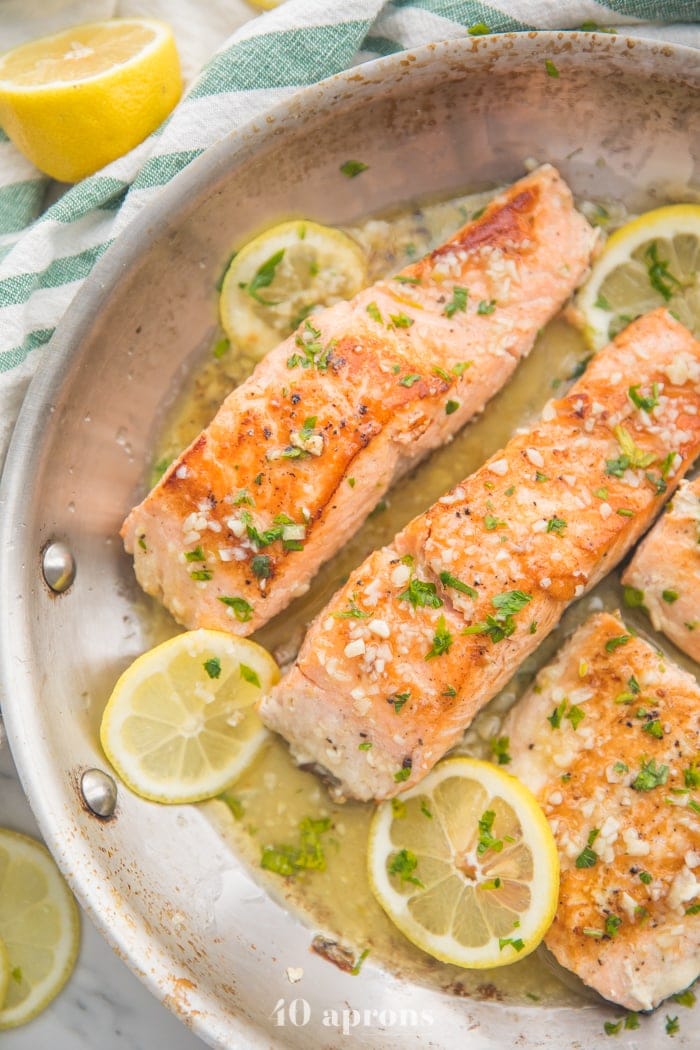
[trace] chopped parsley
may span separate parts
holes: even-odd
[[[477,307],[477,315],[486,316],[491,315],[495,310],[497,304],[497,300],[481,300]]]
[[[405,849],[401,849],[393,858],[388,867],[388,873],[399,877],[402,883],[407,882],[424,889],[424,885],[421,881],[414,873],[418,864],[418,860],[415,854],[409,850]]]
[[[652,720],[648,720],[642,727],[642,730],[656,739],[662,739],[664,735],[664,731],[660,720],[657,718]]]
[[[649,412],[659,404],[659,385],[656,381],[652,386],[652,392],[650,396],[643,396],[639,394],[640,384],[632,386],[628,389],[628,395],[633,404],[639,409]]]
[[[196,581],[205,582],[211,580],[213,577],[213,571],[206,568],[196,569],[190,572],[190,578]]]
[[[632,635],[628,634],[624,634],[619,636],[613,637],[607,640],[605,644],[605,650],[610,653],[627,644],[632,640]]]
[[[293,876],[305,870],[325,870],[326,862],[320,836],[330,830],[332,826],[330,818],[317,819],[306,817],[299,823],[300,839],[299,845],[264,846],[262,851],[261,862],[262,868],[284,876]]]
[[[403,377],[399,380],[399,384],[405,387],[409,388],[411,387],[422,378],[420,374],[413,373]]]
[[[656,454],[651,452],[646,453],[636,445],[628,431],[623,426],[615,426],[614,432],[619,444],[621,455],[613,459],[606,460],[606,474],[621,478],[628,468],[635,468],[645,469],[656,461]]]
[[[642,590],[626,585],[623,590],[623,600],[625,605],[630,608],[644,608],[644,593]]]
[[[553,710],[551,714],[547,719],[552,727],[552,729],[560,729],[562,718],[565,717],[570,721],[574,730],[576,730],[581,721],[585,718],[585,713],[582,708],[576,705],[569,706],[568,698],[564,698]]]
[[[445,409],[445,414],[450,415],[457,411],[460,406],[460,402],[455,400],[450,399],[446,402]]]
[[[684,783],[686,788],[692,789],[700,787],[700,767],[694,762],[684,770]]]
[[[245,813],[244,807],[242,802],[240,799],[225,792],[219,796],[219,799],[227,805],[235,820],[242,820]]]
[[[494,596],[491,600],[496,612],[487,616],[485,620],[471,625],[461,632],[465,635],[488,635],[493,643],[497,643],[510,636],[514,633],[516,626],[514,615],[520,611],[532,600],[532,596],[521,591],[511,590]]]
[[[266,555],[255,555],[251,562],[251,568],[254,575],[259,579],[269,579],[271,575],[271,559]]]
[[[673,1036],[679,1032],[680,1028],[679,1021],[677,1016],[672,1017],[666,1014],[665,1019],[665,1031],[669,1036]]]
[[[503,527],[508,527],[506,522],[497,518],[492,514],[487,514],[484,518],[484,525],[487,531],[493,531]]]
[[[253,607],[248,601],[241,597],[235,596],[218,596],[218,600],[227,607],[231,609],[236,619],[240,622],[248,622],[252,619],[253,613]]]
[[[662,591],[662,598],[667,604],[672,604],[678,600],[679,596],[678,592],[674,590],[670,589],[666,589]]]
[[[410,276],[399,274],[392,279],[402,284],[417,285],[421,285],[421,278],[419,277]]]
[[[383,324],[383,319],[380,311],[378,307],[376,302],[372,301],[366,307],[366,311],[369,316],[373,320],[378,323]]]
[[[499,765],[508,765],[512,760],[509,751],[509,736],[494,737],[490,741],[491,754],[496,758]]]
[[[261,685],[257,671],[242,663],[239,666],[240,675],[242,679],[260,689]]]
[[[281,249],[276,252],[260,266],[249,283],[241,285],[251,297],[261,304],[267,306],[279,305],[278,303],[261,297],[259,291],[270,286],[275,276],[277,268],[281,262],[285,254],[285,249]]]
[[[681,283],[668,271],[668,261],[658,259],[658,243],[654,240],[648,247],[644,253],[647,264],[647,272],[651,286],[659,293],[667,303],[672,298],[674,287],[681,288]]]
[[[403,707],[410,697],[410,690],[408,690],[403,692],[394,694],[388,698],[388,702],[393,705],[396,714],[400,713]]]
[[[367,751],[371,750],[373,745],[371,741],[363,741],[358,745],[358,749],[362,751]]]
[[[611,913],[607,915],[605,923],[605,932],[611,939],[615,937],[619,929],[622,924],[622,920],[616,915]]]
[[[313,326],[307,318],[301,331],[295,335],[295,345],[302,352],[292,354],[287,360],[287,368],[300,367],[304,369],[312,368],[320,372],[327,372],[330,356],[336,341],[332,340],[324,347],[321,341],[321,331]]]
[[[453,636],[447,627],[444,615],[441,615],[438,621],[435,633],[433,637],[433,643],[431,648],[425,656],[425,660],[429,660],[440,656],[449,653],[453,640]]]
[[[410,328],[414,323],[414,319],[402,312],[399,313],[394,315],[394,314],[389,315],[392,323],[395,328]]]
[[[641,762],[640,770],[635,778],[631,783],[632,788],[639,791],[647,791],[666,784],[669,772],[669,767],[663,763],[657,767],[655,760],[653,759]]]
[[[403,765],[402,768],[395,772],[393,778],[395,782],[400,783],[406,781],[410,777],[412,765],[409,761],[409,765]]]
[[[595,828],[590,831],[587,839],[587,843],[583,850],[577,857],[575,863],[576,868],[580,869],[584,869],[593,867],[599,858],[597,853],[592,847],[596,839],[600,833],[600,829]]]
[[[482,22],[480,22],[468,27],[467,33],[472,36],[488,35],[492,32],[489,26]]]
[[[221,664],[219,658],[214,657],[205,661],[202,666],[210,679],[218,679],[221,674]]]
[[[645,871],[641,871],[639,874],[639,879],[643,884],[648,885],[652,882],[652,876],[649,872]]]
[[[213,357],[217,360],[219,360],[224,357],[230,348],[230,341],[225,336],[216,342],[212,350]]]
[[[685,991],[673,995],[673,1000],[683,1006],[689,1008],[695,1004],[696,1000],[695,993],[690,989],[686,989]]]
[[[433,819],[433,815],[425,799],[421,799],[420,808],[421,812],[426,818],[431,820]]]
[[[499,938],[499,950],[502,950],[509,945],[517,951],[521,951],[524,947],[524,941],[520,938]]]
[[[467,308],[468,291],[465,287],[454,286],[452,299],[445,307],[443,313],[450,319],[458,312],[465,312]]]
[[[564,519],[554,516],[548,520],[546,529],[547,533],[555,533],[561,537],[567,527],[567,523]]]
[[[370,948],[365,948],[360,954],[351,970],[349,971],[352,976],[357,976],[360,972],[363,964],[370,952]]]
[[[452,366],[451,370],[455,377],[460,378],[472,364],[472,361],[467,361],[463,362],[458,362]]]
[[[556,66],[552,60],[546,58],[545,62],[545,66],[546,72],[549,77],[558,78],[560,75],[558,70]]]
[[[340,619],[360,619],[369,618],[370,614],[359,608],[353,596],[348,602],[348,607],[344,610],[333,614],[334,617]]]
[[[201,546],[197,546],[194,550],[185,552],[185,557],[186,561],[190,562],[205,561],[205,554]]]
[[[444,604],[437,594],[436,588],[435,584],[414,577],[410,581],[408,587],[398,596],[398,600],[402,600],[409,601],[414,608],[421,607],[439,608]]]
[[[357,160],[348,160],[341,165],[339,171],[348,178],[353,178],[357,176],[368,169],[369,166],[365,163]]]
[[[494,823],[496,814],[494,810],[486,810],[478,821],[478,826],[479,838],[477,848],[477,855],[481,857],[490,849],[497,853],[502,851],[504,843],[502,839],[497,839],[492,833]]]

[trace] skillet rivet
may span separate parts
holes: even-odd
[[[56,541],[51,543],[44,549],[42,557],[42,568],[44,579],[49,588],[56,593],[63,593],[69,588],[75,579],[76,567],[74,558],[68,546],[63,541]]]
[[[85,771],[82,775],[80,783],[81,794],[85,803],[92,813],[101,818],[107,818],[112,816],[116,807],[117,797],[117,787],[113,778],[101,770],[94,768]]]

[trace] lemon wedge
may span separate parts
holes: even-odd
[[[249,4],[253,7],[263,11],[271,10],[281,5],[286,0],[248,0]]]
[[[162,123],[178,101],[182,88],[179,61],[172,32],[165,24],[153,20],[134,18],[86,24],[20,46],[0,57],[0,124],[19,150],[42,171],[58,180],[76,182],[132,149]]]
[[[308,221],[300,220],[282,223],[264,232],[244,246],[231,261],[222,285],[219,304],[221,323],[231,343],[258,359],[285,338],[307,317],[314,307],[324,307],[355,295],[367,282],[367,264],[364,252],[352,238],[339,230]]]
[[[368,857],[369,879],[374,895],[389,917],[410,941],[437,959],[467,968],[484,968],[507,965],[525,957],[539,944],[554,916],[558,900],[559,864],[555,842],[544,814],[530,791],[518,780],[488,762],[456,756],[440,762],[422,782],[392,801],[381,803],[371,821]]]
[[[279,679],[279,671],[273,658],[258,644],[220,631],[201,629],[182,633],[141,655],[119,678],[103,714],[100,737],[105,754],[124,782],[139,796],[162,803],[189,803],[213,797],[226,789],[252,761],[268,735],[253,708],[261,694]]]
[[[696,335],[700,336],[700,205],[679,204],[664,207],[645,213],[614,232],[607,241],[601,255],[594,264],[589,278],[577,296],[576,304],[584,322],[584,333],[592,349],[598,351],[633,319],[650,310],[664,305]]]
[[[8,974],[3,1006],[0,1010],[0,1029],[12,1028],[29,1021],[48,1005],[63,987],[72,972],[79,948],[79,914],[74,898],[45,847],[33,839],[13,831],[0,828],[0,937],[6,949],[5,957]]]

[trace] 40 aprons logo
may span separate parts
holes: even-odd
[[[324,1008],[319,1021],[324,1027],[337,1030],[347,1037],[353,1029],[360,1027],[384,1029],[393,1027],[416,1028],[432,1025],[434,1020],[432,1013],[426,1010],[403,1009],[399,1010],[385,1009]],[[278,1000],[270,1016],[275,1026],[305,1027],[313,1021],[313,1012],[310,1004],[306,999],[299,997],[288,1001],[282,997]]]

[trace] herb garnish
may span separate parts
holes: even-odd
[[[265,846],[262,851],[261,864],[262,868],[284,876],[295,875],[304,870],[325,870],[326,864],[320,836],[328,831],[332,826],[330,817],[317,819],[306,817],[299,823],[300,839],[299,846],[282,845],[278,846]]]
[[[398,876],[402,883],[407,882],[415,885],[421,888],[425,887],[421,881],[414,873],[418,864],[418,859],[414,853],[406,849],[401,849],[394,857],[390,863],[388,869],[389,874]]]
[[[587,843],[583,850],[577,857],[575,861],[576,868],[580,869],[584,869],[593,867],[599,858],[595,850],[592,849],[593,844],[600,833],[600,829],[595,828],[590,831],[587,839]]]
[[[478,597],[478,592],[472,587],[468,585],[447,571],[443,571],[438,575],[443,586],[452,588],[460,592],[465,594],[475,601]]]
[[[467,308],[468,290],[460,286],[454,286],[452,300],[444,307],[444,314],[450,319],[458,312],[465,312]]]
[[[441,615],[438,621],[431,648],[425,656],[424,660],[429,660],[448,653],[453,642],[453,637],[451,633],[447,628],[445,617]]]
[[[461,632],[465,635],[488,635],[495,644],[514,633],[516,626],[514,615],[520,611],[532,600],[532,596],[521,591],[513,590],[494,596],[491,600],[496,611],[494,615],[487,615],[486,620],[470,625]]]
[[[408,601],[412,604],[414,608],[419,607],[439,608],[444,604],[437,594],[436,588],[435,584],[414,577],[410,581],[407,589],[398,595],[398,599]]]
[[[631,783],[632,788],[639,791],[647,791],[666,784],[669,772],[669,767],[663,763],[657,767],[656,762],[653,758],[649,760],[641,762],[640,770],[635,778]]]
[[[221,664],[219,658],[214,657],[205,661],[202,666],[210,679],[219,679],[221,672]]]
[[[234,596],[218,596],[218,600],[232,610],[235,617],[239,622],[247,622],[251,620],[254,611],[252,605],[242,597]]]
[[[278,305],[278,302],[267,300],[263,298],[259,295],[259,290],[270,286],[275,276],[277,268],[285,255],[285,249],[280,249],[260,266],[249,283],[240,285],[240,287],[244,288],[251,297],[261,304],[267,306]]]
[[[368,169],[369,166],[363,162],[355,160],[348,160],[341,165],[339,171],[345,176],[349,178],[353,178]]]
[[[647,271],[650,284],[663,298],[667,302],[672,298],[674,285],[680,289],[681,283],[668,271],[668,261],[658,259],[658,243],[654,240],[645,251],[645,258],[647,262]]]

